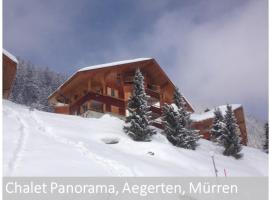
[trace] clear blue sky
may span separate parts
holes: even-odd
[[[45,0],[4,0],[3,11],[3,38],[4,48],[14,54],[30,61],[39,66],[47,66],[61,72],[69,74],[81,67],[107,62],[140,57],[153,57],[158,61],[171,78],[195,107],[211,107],[222,104],[231,103],[242,103],[246,112],[266,121],[268,114],[268,99],[267,36],[267,0],[226,0],[221,1],[213,0],[113,0]]]

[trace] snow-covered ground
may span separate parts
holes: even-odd
[[[159,133],[153,137],[152,142],[135,142],[123,133],[122,128],[124,122],[118,118],[106,115],[100,118],[84,118],[76,116],[70,116],[37,111],[32,111],[28,108],[8,101],[3,101],[3,115],[4,175],[7,176],[214,176],[214,171],[210,154],[211,150],[215,152],[215,161],[219,172],[219,176],[224,176],[224,168],[229,176],[267,176],[268,166],[268,155],[257,149],[248,147],[244,147],[242,151],[244,157],[239,160],[222,155],[222,148],[202,139],[199,141],[200,145],[196,151],[182,149],[172,146],[163,135]],[[112,140],[119,143],[113,144],[105,144]]]

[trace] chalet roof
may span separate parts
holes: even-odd
[[[69,82],[71,81],[71,79],[75,77],[78,73],[88,71],[104,68],[108,67],[112,67],[126,64],[140,62],[154,59],[152,58],[138,58],[134,59],[120,61],[116,61],[114,62],[101,64],[89,66],[88,67],[84,67],[78,70],[74,73],[64,82],[51,94],[50,93],[49,98],[57,91],[59,90],[65,85]]]
[[[16,63],[18,63],[18,61],[15,56],[8,52],[7,50],[3,49],[3,54],[7,56],[9,58]]]
[[[82,68],[79,70],[77,71],[85,71],[97,69],[102,68],[111,67],[119,65],[132,63],[142,61],[150,60],[153,58],[137,58],[135,59],[127,60],[119,61],[108,63],[101,64],[95,65],[90,66]]]
[[[201,113],[192,113],[190,117],[191,120],[195,122],[203,121],[207,119],[214,118],[214,112],[216,108],[219,108],[220,109],[222,114],[224,115],[226,114],[227,106],[228,105],[222,105],[217,107],[213,109],[212,109],[209,111]],[[239,108],[243,106],[240,104],[229,104],[232,106],[232,110],[237,110],[235,109]]]

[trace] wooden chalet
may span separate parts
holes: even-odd
[[[8,99],[9,96],[11,92],[13,83],[15,78],[17,67],[18,62],[15,56],[14,56],[5,50],[3,48],[3,58],[2,67],[3,79],[2,77],[3,88],[2,92],[3,96],[4,99]]]
[[[128,98],[131,96],[133,87],[133,80],[136,69],[139,68],[144,76],[145,90],[150,97],[149,102],[150,103],[152,112],[158,114],[158,117],[161,113],[161,106],[165,103],[171,103],[175,87],[168,77],[156,61],[151,58],[142,58],[138,59],[124,61],[92,66],[81,69],[74,74],[52,94],[49,97],[49,103],[54,106],[55,112],[58,113],[78,115],[83,115],[89,111],[105,112],[125,116],[127,113],[126,109]],[[190,104],[186,101],[190,112],[194,111]]]
[[[214,118],[214,109],[213,109],[203,113],[198,114],[196,113],[191,114],[192,125],[194,129],[195,129],[199,130],[200,134],[206,139],[210,139],[210,132]],[[247,143],[247,131],[245,122],[244,111],[242,105],[238,104],[232,104],[232,109],[237,120],[237,124],[238,124],[240,130],[242,142],[242,144],[246,145]],[[219,106],[219,107],[223,115],[225,115],[226,109],[226,105]]]
[[[127,102],[132,93],[133,87],[133,79],[137,68],[139,68],[144,77],[145,91],[150,96],[149,101],[150,108],[152,112],[152,116],[154,120],[154,125],[162,129],[162,125],[159,119],[162,113],[162,107],[165,102],[169,104],[173,102],[173,95],[175,88],[174,84],[172,82],[156,61],[154,58],[138,58],[138,59],[116,62],[86,67],[81,69],[75,73],[54,92],[48,97],[49,104],[53,106],[56,113],[68,114],[75,115],[88,116],[95,112],[102,113],[110,113],[119,116],[124,116],[128,115],[127,110]],[[185,97],[188,112],[194,113],[194,110]]]

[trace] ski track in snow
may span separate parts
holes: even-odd
[[[47,127],[41,119],[33,112],[32,111],[30,115],[35,122],[40,133],[60,143],[72,146],[75,149],[79,152],[84,156],[90,160],[93,161],[93,160],[102,165],[106,171],[107,170],[109,174],[113,174],[117,176],[134,176],[134,173],[127,167],[114,160],[111,160],[104,157],[102,157],[94,153],[89,149],[88,149],[84,143],[80,141],[76,142],[69,139],[65,137],[54,134],[51,129]]]
[[[27,130],[28,127],[26,122],[14,111],[11,109],[9,109],[9,113],[10,113],[14,114],[16,119],[19,123],[20,125],[19,129],[20,133],[19,137],[17,141],[17,145],[13,153],[13,154],[12,158],[8,161],[8,166],[9,172],[8,174],[12,175],[14,171],[18,166],[23,156],[23,153],[28,136],[29,138],[29,133]]]

